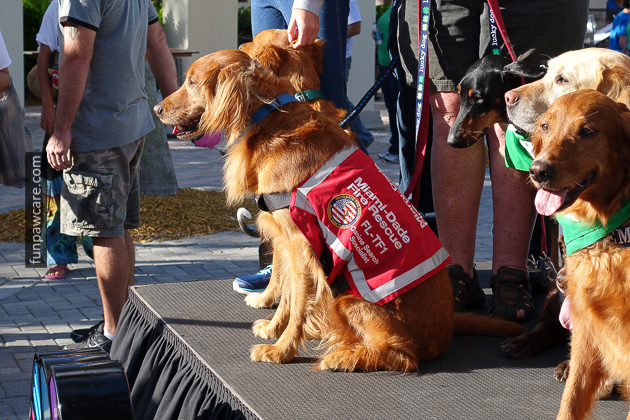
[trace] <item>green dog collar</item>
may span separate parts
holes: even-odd
[[[533,146],[529,135],[517,131],[517,129],[511,124],[509,124],[505,136],[506,145],[505,148],[505,166],[521,171],[528,171],[533,161]]]
[[[618,212],[610,218],[605,228],[598,219],[593,225],[588,226],[581,222],[576,221],[564,216],[558,216],[557,220],[562,227],[567,252],[567,256],[575,252],[593,244],[610,234],[622,225],[630,216],[630,201],[629,199]]]

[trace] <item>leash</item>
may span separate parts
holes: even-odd
[[[498,37],[496,37],[497,28],[499,32],[500,32],[504,42],[513,61],[516,62],[517,60],[516,54],[510,41],[503,21],[498,2],[498,0],[487,0],[489,7],[489,19],[491,39],[492,49],[492,53],[496,55],[500,55],[500,48],[498,44]]]
[[[418,0],[417,25],[419,29],[418,38],[418,65],[417,84],[416,107],[416,122],[415,126],[416,140],[416,154],[413,174],[404,195],[409,198],[412,204],[417,208],[419,204],[420,178],[425,157],[428,141],[429,117],[429,106],[422,106],[429,99],[428,72],[428,50],[429,36],[430,0]]]
[[[358,115],[365,107],[375,94],[382,84],[392,72],[399,61],[399,57],[395,55],[392,59],[389,65],[383,73],[379,77],[374,84],[359,101],[350,113],[340,122],[340,126],[346,128]]]

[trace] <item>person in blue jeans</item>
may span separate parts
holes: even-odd
[[[338,108],[346,109],[345,62],[345,53],[347,34],[347,19],[349,11],[349,0],[252,0],[251,7],[252,32],[255,37],[259,32],[269,29],[288,29],[289,41],[297,37],[298,42],[294,45],[294,49],[311,43],[318,37],[325,40],[323,66],[323,71],[320,77],[321,89],[326,99],[333,101]]]
[[[252,36],[268,29],[287,29],[287,34],[289,41],[295,40],[294,49],[313,43],[317,37],[325,40],[324,48],[323,71],[320,75],[320,88],[326,99],[334,102],[338,108],[347,109],[346,101],[345,64],[349,8],[349,0],[251,0],[251,8]],[[262,292],[266,287],[271,276],[272,265],[268,265],[257,273],[236,278],[233,283],[234,290],[240,293]]]
[[[347,34],[345,64],[345,83],[347,88],[352,60],[352,51],[353,37],[357,35],[361,32],[361,16],[357,0],[350,0],[350,6],[349,10]],[[374,138],[370,131],[364,125],[361,120],[359,115],[355,115],[357,116],[351,121],[350,126],[351,130],[356,133],[360,148],[368,155],[367,149],[374,140]],[[346,97],[346,108],[350,111],[354,108],[354,104]]]

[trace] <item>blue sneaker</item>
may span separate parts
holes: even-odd
[[[259,292],[263,292],[269,283],[272,271],[272,265],[269,265],[255,274],[238,277],[233,281],[233,290],[239,293],[246,294]]]

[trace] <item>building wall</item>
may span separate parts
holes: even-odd
[[[190,57],[181,60],[182,70],[184,73],[189,65],[200,57],[218,50],[237,48],[237,11],[238,5],[236,1],[181,0],[164,0],[163,9],[163,18],[168,45],[172,48],[199,51]]]

